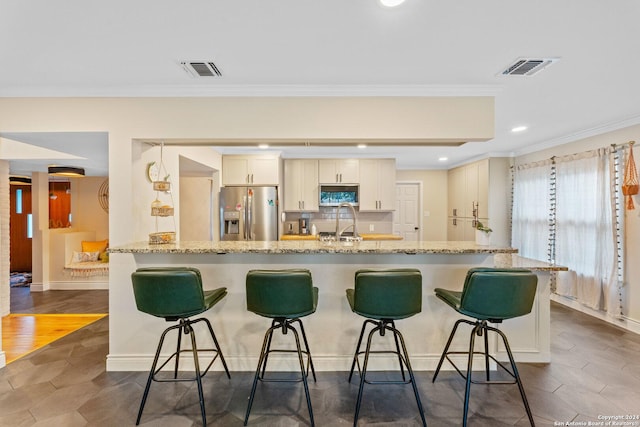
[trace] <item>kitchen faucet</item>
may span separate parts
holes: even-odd
[[[339,205],[336,210],[336,240],[340,241],[343,232],[352,226],[353,230],[353,239],[359,239],[360,237],[357,231],[357,226],[356,213],[355,209],[351,203],[344,202]],[[340,210],[343,207],[348,207],[351,211],[353,220],[352,224],[347,226],[342,229],[339,228],[339,224]]]

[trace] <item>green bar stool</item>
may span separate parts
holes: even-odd
[[[246,277],[246,287],[247,309],[255,314],[272,319],[271,327],[266,331],[254,379],[244,422],[245,427],[248,422],[258,381],[269,382],[303,382],[310,419],[311,426],[315,426],[307,379],[310,367],[315,382],[316,378],[307,338],[300,318],[311,314],[316,311],[318,299],[318,288],[312,286],[312,279],[310,271],[305,269],[286,269],[284,270],[250,270]],[[271,378],[266,379],[265,374],[269,353],[297,353],[302,377],[294,379]],[[271,349],[272,334],[277,330],[281,330],[283,335],[287,335],[288,331],[292,331],[295,339],[296,349]],[[305,348],[302,351],[298,332],[294,325],[299,325]],[[307,359],[306,369],[303,354]]]
[[[535,297],[537,284],[537,276],[528,270],[513,269],[473,268],[467,272],[462,292],[435,288],[435,295],[459,313],[476,319],[475,322],[464,319],[456,321],[443,352],[433,378],[434,383],[445,358],[451,363],[456,370],[466,381],[463,421],[463,426],[467,425],[470,389],[471,384],[517,384],[531,425],[535,425],[525,393],[506,335],[498,329],[488,325],[488,323],[500,323],[504,320],[530,314]],[[494,331],[501,337],[508,355],[511,370],[488,353],[488,331]],[[468,352],[448,350],[458,327],[462,322],[472,326]],[[472,380],[472,366],[474,353],[484,355],[486,380]],[[490,380],[489,359],[493,361],[513,378],[513,381]],[[467,354],[468,358],[466,374],[462,372],[448,356],[452,354]],[[484,337],[484,351],[474,351],[475,336]]]
[[[139,425],[152,381],[163,382],[196,381],[197,385],[203,426],[207,426],[202,385],[202,379],[219,356],[228,378],[230,378],[229,371],[211,324],[207,318],[189,319],[192,317],[207,311],[227,295],[226,288],[222,287],[211,291],[203,291],[201,275],[198,269],[186,267],[158,267],[156,268],[142,268],[131,274],[135,299],[138,310],[154,316],[164,318],[167,322],[179,322],[165,329],[161,336],[149,374],[135,425]],[[198,349],[193,325],[203,321],[208,328],[215,347],[211,349]],[[157,368],[158,361],[166,335],[174,329],[178,332],[176,350]],[[180,355],[184,352],[192,352],[195,368],[195,377],[183,378],[178,376]],[[213,352],[214,356],[204,371],[200,369],[198,355],[203,352]],[[173,378],[160,378],[155,376],[174,358]],[[183,334],[190,336],[191,349],[181,349],[181,339]]]
[[[394,321],[410,317],[421,312],[422,304],[422,277],[420,271],[416,269],[397,269],[375,270],[362,269],[355,272],[355,288],[346,290],[347,299],[353,312],[367,318],[363,323],[353,360],[349,376],[350,383],[356,364],[360,375],[360,382],[353,427],[357,425],[362,399],[364,384],[411,384],[414,392],[422,423],[426,427],[426,422],[422,405],[403,336],[396,328]],[[369,357],[372,353],[397,354],[402,380],[371,381],[367,379],[367,369]],[[395,350],[385,350],[375,351],[371,350],[372,337],[377,333],[383,337],[386,331],[392,332],[395,344]],[[365,352],[360,350],[361,345],[367,324],[374,325],[368,336]],[[359,358],[364,353],[364,361],[361,369]],[[404,366],[408,372],[409,380],[405,377]]]

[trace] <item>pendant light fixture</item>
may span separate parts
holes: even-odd
[[[24,176],[9,176],[9,181],[11,185],[30,185],[33,183],[32,182],[31,178]]]
[[[48,166],[48,174],[53,176],[76,177],[85,177],[85,171],[83,168],[67,166]]]

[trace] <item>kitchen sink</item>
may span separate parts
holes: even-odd
[[[339,242],[359,242],[363,240],[363,238],[359,236],[353,236],[350,232],[350,234],[345,233],[340,236]],[[321,233],[319,241],[329,243],[338,241],[336,237],[335,233]]]

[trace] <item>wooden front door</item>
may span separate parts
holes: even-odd
[[[31,215],[31,185],[10,185],[10,272],[32,272],[32,240],[28,234],[28,222]]]

